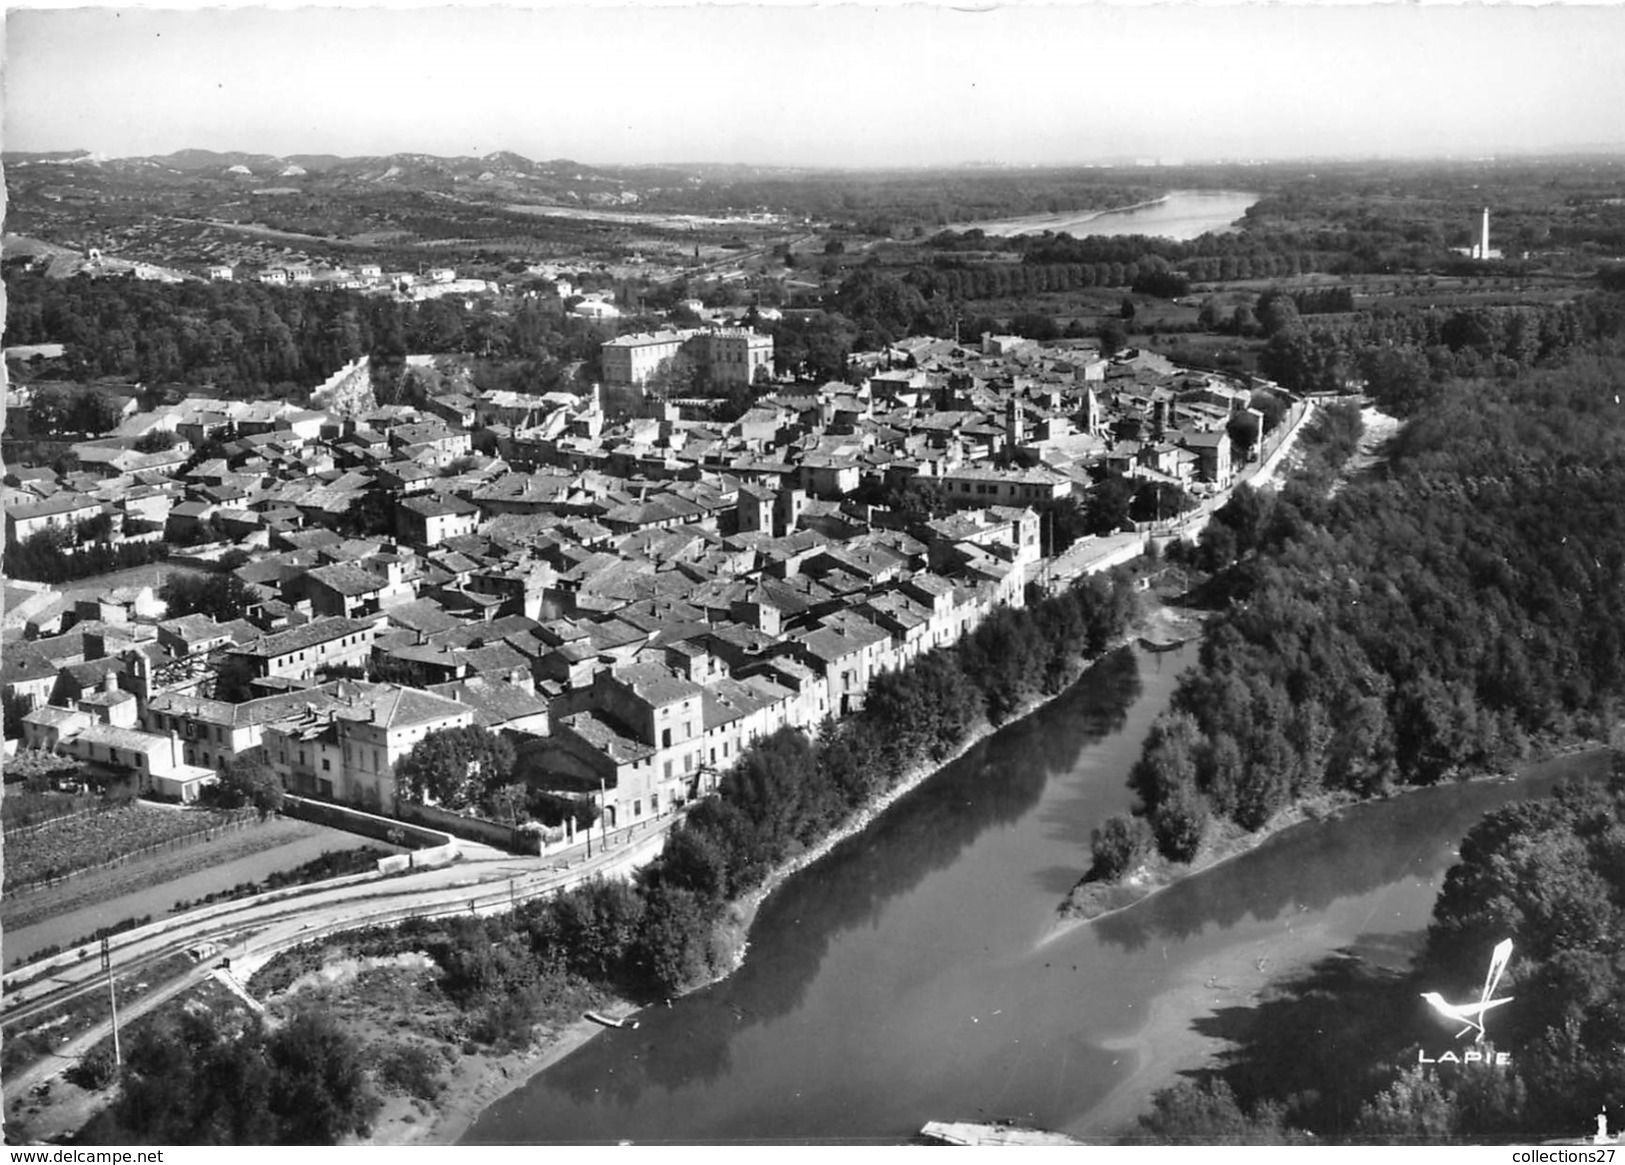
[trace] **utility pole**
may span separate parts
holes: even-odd
[[[601,802],[601,813],[600,817],[602,849],[606,854],[608,849],[607,834],[607,790],[604,778],[600,778]]]
[[[112,971],[109,939],[105,937],[101,941],[101,958],[103,967],[106,972],[110,996],[112,1023],[112,1030],[115,1058],[115,1066],[121,1066],[122,1062],[117,1009],[115,983]]]

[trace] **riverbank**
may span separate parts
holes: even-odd
[[[1252,834],[1229,822],[1221,822],[1215,835],[1205,838],[1195,860],[1189,864],[1173,862],[1156,855],[1120,880],[1110,883],[1080,879],[1058,908],[1061,918],[1038,945],[1043,946],[1076,928],[1134,907],[1190,877],[1209,871],[1256,849],[1269,839],[1298,825],[1321,821],[1342,811],[1379,800],[1401,798],[1436,786],[1418,785],[1400,787],[1382,798],[1362,800],[1346,793],[1326,793],[1289,806]],[[1528,761],[1526,765],[1572,756],[1607,752],[1607,745],[1594,739],[1561,744]],[[1468,783],[1507,779],[1504,772],[1484,772],[1462,779]]]
[[[460,1035],[471,1018],[438,988],[440,972],[430,955],[420,950],[362,957],[334,946],[320,965],[312,964],[284,987],[267,994],[262,1002],[276,1023],[301,1006],[318,1006],[335,1017],[358,1047],[373,1076],[372,1086],[379,1103],[368,1134],[349,1143],[380,1146],[451,1145],[462,1137],[484,1109],[577,1050],[605,1028],[586,1017],[589,1010],[617,1021],[638,1011],[636,1004],[596,988],[571,989],[552,1006],[558,1016],[538,1026],[532,1044],[505,1051],[469,1044]],[[418,1069],[403,1072],[404,1052],[416,1055]]]
[[[943,229],[956,231],[981,230],[986,236],[1005,237],[1048,231],[1060,231],[1092,222],[1104,216],[1131,212],[1165,204],[1169,201],[1170,195],[1165,194],[1155,198],[1127,205],[1090,212],[1060,212],[1048,214],[952,225]]]
[[[1157,855],[1145,861],[1118,881],[1108,882],[1081,879],[1060,905],[1061,922],[1041,941],[1041,946],[1078,926],[1129,909],[1191,876],[1210,870],[1256,849],[1273,836],[1296,825],[1319,820],[1343,808],[1360,803],[1350,795],[1326,794],[1282,810],[1259,830],[1250,833],[1227,821],[1220,821],[1203,841],[1192,863],[1177,863]]]
[[[730,904],[721,927],[730,959],[713,977],[688,989],[694,991],[726,979],[741,967],[748,953],[750,930],[765,900],[792,876],[826,856],[839,844],[863,831],[894,803],[999,730],[984,720],[978,722],[950,757],[916,766],[892,787],[854,813],[846,822],[809,848],[775,869],[757,888]],[[403,1141],[384,1140],[383,1129],[366,1143],[451,1144],[463,1136],[482,1110],[527,1084],[530,1080],[585,1045],[605,1029],[586,1021],[545,1039],[529,1052],[490,1060],[483,1080],[470,1079],[435,1105],[437,1115],[429,1127]],[[1149,595],[1138,617],[1106,654],[1140,640],[1163,645],[1186,640],[1200,630],[1201,613],[1168,605]],[[1028,700],[1006,724],[1016,724],[1063,694]],[[1091,658],[1081,663],[1073,684],[1100,661]],[[630,1003],[614,1015],[630,1014]]]
[[[1408,810],[1403,802],[1432,794],[1453,796],[1452,785],[1475,790],[1545,778],[1544,789],[1484,800],[1485,809],[1461,819],[1448,833],[1432,833],[1427,849],[1444,854],[1425,875],[1395,856],[1416,854],[1415,840],[1401,840],[1381,866],[1406,872],[1384,890],[1390,893],[1406,880],[1431,882],[1430,889],[1400,893],[1353,909],[1356,925],[1343,927],[1340,940],[1328,940],[1326,918],[1314,903],[1317,892],[1312,876],[1287,899],[1296,904],[1283,912],[1264,907],[1265,924],[1251,928],[1244,941],[1214,945],[1160,984],[1132,1031],[1115,1033],[1101,1044],[1130,1067],[1079,1123],[1067,1127],[1071,1133],[1109,1144],[1140,1133],[1139,1117],[1151,1111],[1154,1095],[1203,1071],[1231,1065],[1252,1024],[1269,1022],[1259,1009],[1301,990],[1301,977],[1335,953],[1385,971],[1403,973],[1422,946],[1437,890],[1464,834],[1487,812],[1522,799],[1549,795],[1552,770],[1561,770],[1564,779],[1594,780],[1606,777],[1608,747],[1576,742],[1555,748],[1520,767],[1516,775],[1488,773],[1463,782],[1409,788],[1387,799],[1371,799],[1351,804],[1356,813],[1335,813],[1325,829],[1342,832],[1341,842],[1331,834],[1282,838],[1284,856],[1259,855],[1259,865],[1287,866],[1321,850],[1345,848],[1351,831],[1391,830],[1380,824],[1359,824],[1361,813],[1383,813],[1389,822],[1416,812],[1425,821],[1430,809]],[[1356,900],[1373,893],[1373,883],[1357,875],[1335,893]],[[1243,874],[1220,875],[1212,865],[1203,871],[1234,886],[1246,882]],[[1372,913],[1377,910],[1390,921],[1373,925]],[[1165,913],[1167,907],[1141,915],[1143,920]],[[1393,926],[1392,918],[1409,917],[1409,924]],[[1208,892],[1194,886],[1184,899]]]
[[[432,1102],[414,1102],[406,1098],[392,1098],[379,1113],[372,1135],[356,1143],[375,1146],[447,1146],[457,1143],[483,1111],[583,1046],[606,1029],[600,1024],[584,1017],[552,1033],[529,1049],[505,1054],[465,1054],[438,1097]],[[599,1010],[611,1018],[623,1018],[638,1010],[634,1004],[623,1000]]]
[[[1169,605],[1153,595],[1142,596],[1143,607],[1134,623],[1100,657],[1086,661],[1065,687],[1054,695],[1036,697],[1024,703],[1004,725],[994,726],[983,718],[970,728],[957,750],[940,761],[923,762],[908,772],[898,783],[854,813],[848,821],[802,853],[771,872],[762,885],[730,905],[723,935],[732,957],[728,968],[701,987],[722,980],[739,968],[747,954],[750,929],[764,901],[792,875],[820,860],[840,843],[862,832],[894,803],[1006,725],[1018,723],[1060,697],[1106,655],[1135,643],[1152,651],[1164,650],[1185,643],[1200,634],[1203,613]]]
[[[1254,1008],[1268,998],[1272,984],[1306,968],[1322,955],[1316,933],[1310,930],[1296,936],[1289,932],[1236,948],[1189,969],[1173,985],[1155,997],[1138,1032],[1102,1042],[1107,1050],[1133,1059],[1134,1067],[1092,1108],[1086,1128],[1070,1130],[1094,1143],[1116,1144],[1140,1131],[1139,1117],[1150,1110],[1153,1095],[1198,1071],[1216,1066],[1231,1041],[1207,1031],[1192,1018],[1222,1010]]]
[[[388,1120],[381,1119],[373,1135],[361,1143],[373,1145],[447,1145],[456,1143],[485,1110],[575,1052],[607,1029],[585,1019],[544,1038],[528,1051],[502,1056],[464,1056],[458,1075],[431,1105],[433,1114],[425,1125],[407,1119],[411,1110],[390,1113]],[[919,765],[891,788],[859,810],[841,826],[792,859],[776,868],[760,886],[729,905],[721,928],[730,958],[714,977],[687,989],[694,992],[731,976],[742,965],[748,953],[750,929],[764,901],[794,874],[818,861],[845,840],[861,832],[895,802],[997,730],[984,721],[976,726],[953,755],[939,762]],[[1039,698],[1024,705],[1009,723],[1015,723],[1050,702]],[[614,1019],[632,1014],[636,1007],[624,1000],[608,1012]],[[1160,625],[1141,620],[1132,632],[1159,633]],[[1080,678],[1096,661],[1079,670]]]
[[[1259,197],[1258,193],[1229,190],[1185,190],[1172,190],[1156,198],[1095,211],[1075,211],[1044,213],[951,224],[947,229],[961,231],[978,230],[990,238],[1009,238],[1046,232],[1070,234],[1078,238],[1135,235],[1181,240],[1193,239],[1209,233],[1231,232]]]

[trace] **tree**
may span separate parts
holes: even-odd
[[[369,1090],[356,1043],[323,1013],[303,1009],[267,1039],[268,1058],[272,1068],[270,1106],[280,1119],[276,1139],[279,1144],[333,1144],[346,1135],[366,1133],[378,1102]]]
[[[182,440],[175,432],[169,430],[155,429],[139,437],[134,444],[134,449],[141,453],[152,453],[163,452],[173,448]]]
[[[1324,366],[1322,355],[1308,332],[1295,318],[1291,325],[1281,327],[1272,334],[1258,357],[1260,371],[1289,389],[1300,392],[1319,391],[1333,386],[1327,384],[1322,374]]]
[[[117,1078],[118,1068],[110,1048],[104,1043],[93,1048],[62,1074],[72,1084],[88,1091],[100,1091],[108,1087]]]
[[[91,389],[80,396],[74,408],[73,422],[80,431],[88,433],[104,433],[116,427],[122,419],[122,402],[102,389]]]
[[[1107,476],[1089,491],[1084,501],[1085,525],[1088,532],[1095,535],[1107,535],[1117,533],[1131,522],[1130,511],[1136,492],[1135,484],[1125,476]]]
[[[255,748],[236,756],[228,763],[218,782],[204,790],[204,796],[208,802],[229,809],[251,805],[258,810],[262,819],[281,810],[284,792],[280,778],[266,761],[263,748]]]
[[[1266,337],[1273,337],[1283,331],[1294,328],[1301,328],[1299,312],[1296,303],[1290,295],[1278,289],[1271,288],[1259,297],[1255,310]]]
[[[704,903],[722,903],[727,892],[727,871],[725,859],[713,839],[704,834],[679,825],[668,837],[655,870],[655,879],[662,884],[678,887],[693,892]]]
[[[12,691],[0,695],[0,704],[3,708],[4,739],[9,740],[21,739],[22,734],[22,721],[33,709],[33,700],[22,692]]]
[[[526,810],[529,798],[529,792],[526,785],[520,781],[491,788],[485,799],[485,806],[495,819],[514,825],[518,824],[520,814]]]
[[[232,703],[240,703],[254,698],[253,680],[257,677],[251,655],[229,652],[216,670],[212,695],[214,699]]]
[[[1281,1107],[1262,1103],[1250,1113],[1244,1110],[1228,1084],[1219,1079],[1199,1085],[1187,1082],[1160,1091],[1153,1097],[1153,1112],[1138,1118],[1143,1134],[1130,1141],[1145,1139],[1158,1143],[1179,1144],[1265,1145],[1307,1143],[1309,1139],[1303,1133],[1285,1127]]]
[[[160,587],[158,597],[165,602],[168,616],[172,618],[190,614],[203,614],[219,622],[227,622],[241,618],[260,603],[259,595],[252,586],[230,571],[223,571],[204,576],[172,573]]]
[[[1125,814],[1117,814],[1109,818],[1091,833],[1092,866],[1088,875],[1093,880],[1116,881],[1136,865],[1151,848],[1152,839],[1149,827],[1143,819]]]
[[[1378,407],[1397,417],[1409,417],[1436,395],[1439,389],[1431,383],[1428,362],[1421,354],[1411,349],[1394,347],[1373,347],[1363,350],[1358,359],[1359,374],[1366,382],[1366,390]]]
[[[643,926],[647,900],[628,882],[595,878],[576,889],[559,895],[551,903],[551,911],[559,948],[575,972],[596,981],[613,982],[625,977],[628,961]]]
[[[378,1102],[369,1089],[357,1046],[325,1013],[302,1010],[274,1032],[267,1033],[256,1017],[240,1030],[231,1032],[209,1014],[187,1013],[140,1027],[130,1044],[116,1100],[82,1129],[79,1140],[93,1144],[335,1144],[346,1136],[367,1133]]]
[[[646,896],[646,913],[637,939],[637,959],[654,990],[673,993],[701,982],[714,970],[715,962],[711,953],[711,933],[721,905],[708,903],[692,891],[669,885],[656,885]]]
[[[408,801],[437,803],[455,811],[467,810],[482,803],[489,792],[507,784],[515,766],[515,751],[510,739],[477,726],[472,725],[437,730],[427,734],[397,766],[397,785],[399,796]]]
[[[926,305],[923,295],[913,283],[866,266],[855,271],[840,284],[835,297],[839,310],[858,327],[857,345],[861,348],[879,347],[909,333],[916,319],[924,312]]]
[[[1249,407],[1263,415],[1263,433],[1269,433],[1274,431],[1286,414],[1287,405],[1279,396],[1266,390],[1260,389],[1254,391],[1249,397]]]
[[[1011,330],[1017,335],[1042,342],[1056,339],[1060,334],[1053,317],[1037,312],[1017,313],[1011,322]]]
[[[1162,854],[1170,860],[1189,863],[1195,859],[1207,829],[1210,815],[1205,800],[1192,783],[1180,783],[1167,790],[1161,802],[1151,814],[1151,825]]]
[[[1414,1065],[1405,1069],[1397,1080],[1361,1110],[1355,1128],[1355,1137],[1361,1141],[1394,1144],[1443,1143],[1457,1135],[1457,1112],[1454,1100],[1433,1071],[1425,1066]]]
[[[1127,343],[1127,331],[1123,324],[1117,320],[1108,319],[1101,326],[1099,330],[1100,347],[1103,356],[1110,357],[1123,350]]]
[[[1190,287],[1190,279],[1181,272],[1169,270],[1142,270],[1130,287],[1134,292],[1171,300],[1188,294]]]
[[[52,385],[39,387],[33,394],[28,411],[28,416],[32,427],[41,433],[53,435],[70,431],[75,401],[72,392],[64,387]]]
[[[1260,426],[1258,417],[1249,411],[1233,413],[1226,424],[1226,430],[1235,449],[1237,463],[1245,463],[1251,459],[1253,451],[1260,438]]]

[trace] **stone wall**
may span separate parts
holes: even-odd
[[[363,355],[341,368],[311,393],[310,408],[328,412],[338,418],[356,417],[378,407],[371,386],[370,357]]]

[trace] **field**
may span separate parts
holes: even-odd
[[[333,874],[334,862],[347,871],[358,867],[357,851],[397,852],[362,837],[303,821],[273,815],[265,821],[165,848],[116,865],[84,872],[68,880],[18,893],[7,893],[0,905],[0,919],[4,926],[4,957],[8,967],[52,951],[78,945],[98,931],[149,919],[159,919],[188,906],[196,906],[211,895],[234,894],[247,886],[304,883]]]
[[[242,813],[174,809],[133,803],[82,816],[60,818],[41,827],[7,837],[4,848],[4,875],[9,894],[36,884],[62,878],[73,872],[105,864],[125,856],[201,838],[212,831],[236,825],[244,819]]]
[[[7,833],[45,823],[61,817],[80,815],[100,809],[106,802],[97,795],[65,796],[60,794],[31,792],[17,785],[7,789],[0,803],[0,813]],[[62,766],[64,772],[76,771],[76,765],[68,764]]]

